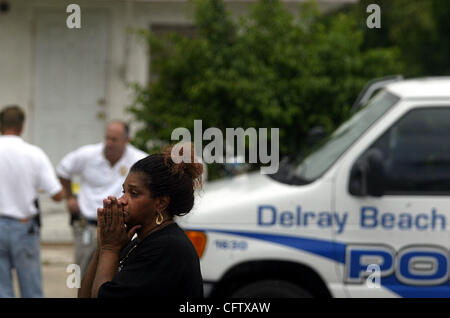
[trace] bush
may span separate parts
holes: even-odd
[[[202,119],[204,129],[215,126],[225,132],[225,128],[278,127],[280,132],[280,157],[299,153],[306,145],[307,132],[314,126],[322,126],[329,132],[349,116],[350,107],[366,82],[373,78],[403,72],[396,48],[362,49],[363,33],[352,15],[343,13],[330,17],[321,17],[313,1],[301,7],[299,19],[295,19],[278,0],[260,0],[248,15],[233,21],[222,0],[196,0],[195,5],[195,25],[197,29],[197,37],[189,38],[174,34],[159,38],[144,30],[140,31],[151,47],[152,58],[151,62],[152,72],[158,73],[158,78],[145,86],[133,85],[136,98],[130,110],[144,127],[138,131],[134,140],[135,144],[150,151],[148,141],[155,139],[169,144],[172,130],[178,127],[187,127],[193,133],[194,119]],[[221,175],[219,168],[215,167],[210,170],[210,177],[214,178]]]

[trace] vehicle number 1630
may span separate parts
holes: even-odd
[[[227,249],[242,250],[246,250],[248,246],[247,242],[242,240],[215,240],[215,245],[217,249]]]

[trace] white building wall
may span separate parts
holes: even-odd
[[[129,82],[137,81],[144,84],[147,79],[149,66],[146,46],[136,36],[126,31],[127,27],[137,28],[138,27],[149,28],[152,23],[165,24],[189,24],[192,20],[186,16],[191,12],[186,1],[151,0],[143,1],[103,0],[78,0],[72,1],[50,0],[8,0],[10,11],[5,14],[0,14],[0,108],[9,104],[18,104],[24,108],[28,118],[24,132],[24,138],[33,143],[32,131],[34,104],[34,73],[35,31],[36,11],[40,8],[59,9],[62,16],[67,17],[66,6],[71,3],[77,3],[81,8],[83,15],[83,9],[90,8],[105,8],[109,10],[111,19],[110,24],[110,46],[108,57],[106,96],[106,120],[117,118],[132,119],[124,110],[132,100],[132,92],[128,86]],[[229,10],[237,15],[245,13],[249,5],[256,1],[226,1]],[[322,9],[328,10],[337,6],[344,2],[354,2],[358,0],[328,0],[321,2]],[[286,1],[287,5],[293,13],[298,12],[299,1]],[[73,92],[78,95],[83,92]]]
[[[87,1],[77,0],[76,3],[80,5],[83,15],[83,9],[92,8],[107,8],[110,12],[110,47],[108,55],[108,63],[106,95],[106,120],[117,118],[131,118],[124,111],[125,107],[129,105],[132,99],[131,92],[128,86],[129,82],[137,81],[144,84],[148,74],[148,61],[146,45],[133,34],[126,31],[127,27],[140,27],[149,28],[152,22],[174,24],[185,23],[185,3],[173,3],[169,5],[165,3],[137,3],[117,0],[109,1],[104,0],[98,1],[91,0]],[[23,137],[33,143],[32,128],[34,90],[33,83],[34,79],[35,23],[37,9],[46,8],[61,10],[61,15],[67,18],[66,6],[74,1],[46,0],[10,0],[10,11],[5,14],[0,14],[0,108],[10,104],[18,104],[26,110],[27,120]],[[73,92],[77,94],[81,92]]]

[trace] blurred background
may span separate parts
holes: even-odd
[[[0,5],[0,108],[14,103],[24,108],[27,116],[24,139],[43,148],[55,166],[67,152],[81,146],[103,140],[106,121],[119,118],[129,121],[134,144],[149,153],[170,142],[171,131],[179,126],[193,130],[194,118],[203,120],[203,128],[216,127],[224,131],[226,127],[278,127],[280,131],[280,158],[296,159],[303,156],[311,146],[308,137],[312,129],[325,136],[350,116],[352,104],[368,81],[382,76],[401,74],[406,78],[450,74],[450,0],[285,0],[194,0],[88,0],[74,2],[81,7],[81,28],[69,28],[66,23],[71,13],[65,10],[73,1],[49,0],[1,0]],[[66,266],[72,262],[72,235],[65,205],[50,202],[43,196],[41,200],[44,289],[46,297],[72,297],[76,293],[66,287]],[[256,164],[244,166],[213,164],[208,166],[208,180],[215,180],[259,168]],[[374,3],[381,7],[381,28],[367,27],[368,5]]]

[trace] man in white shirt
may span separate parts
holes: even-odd
[[[14,297],[11,269],[15,267],[22,297],[43,297],[40,255],[40,245],[39,228],[35,218],[38,212],[35,202],[38,197],[38,191],[42,190],[51,196],[54,201],[61,201],[63,197],[63,192],[49,159],[41,149],[24,141],[21,137],[25,116],[24,112],[17,106],[8,106],[0,114],[0,129],[2,134],[0,138],[0,179],[2,183],[0,190],[0,297]]]
[[[108,125],[104,142],[96,144],[84,146],[66,155],[57,166],[56,170],[66,193],[67,207],[72,216],[72,220],[75,248],[75,261],[80,267],[83,275],[97,247],[97,208],[103,207],[103,200],[108,196],[120,197],[122,192],[122,185],[132,165],[137,161],[149,155],[129,144],[128,127],[126,123],[119,121],[112,121]],[[72,178],[76,175],[81,176],[80,191],[77,198],[72,193]]]

